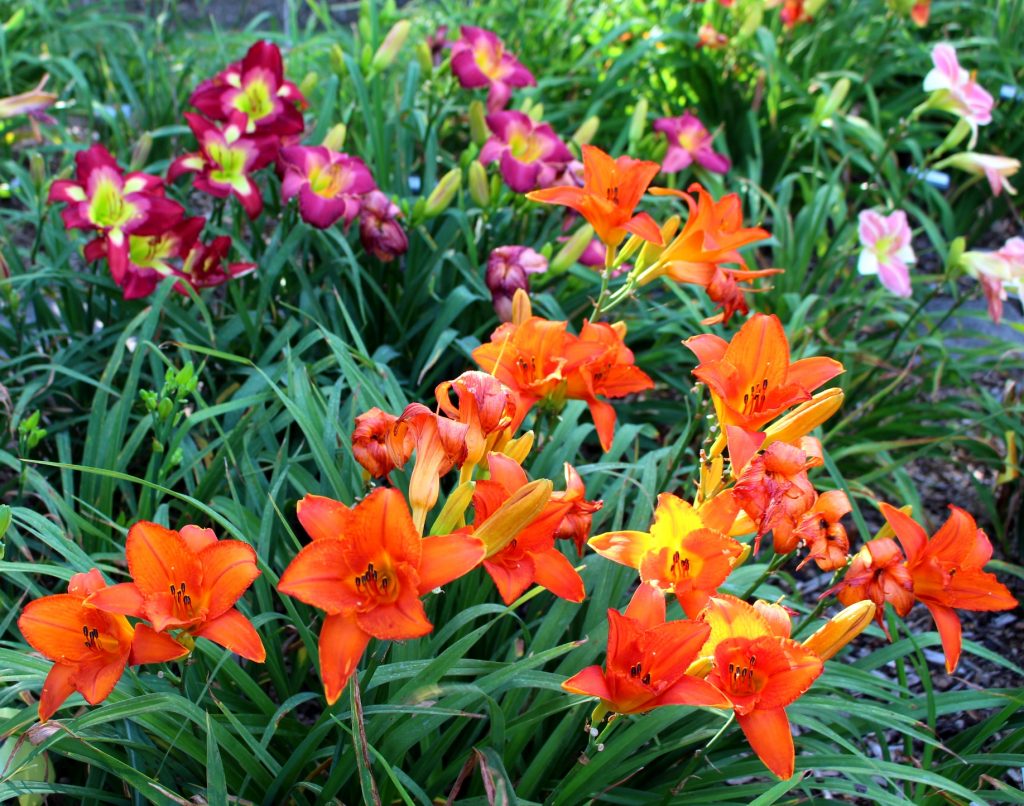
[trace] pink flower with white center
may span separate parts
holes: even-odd
[[[174,227],[155,235],[128,235],[128,260],[122,265],[108,261],[113,279],[122,289],[124,299],[134,299],[147,296],[155,290],[161,279],[177,272],[172,262],[186,257],[196,242],[206,222],[203,217],[192,217],[182,221]],[[97,238],[87,244],[84,250],[85,259],[90,262],[108,257],[108,241],[103,238]]]
[[[154,235],[173,227],[181,220],[184,210],[180,205],[164,196],[163,180],[156,176],[135,172],[125,174],[111,154],[101,145],[95,145],[75,155],[76,180],[57,180],[52,183],[48,198],[49,203],[60,202],[67,204],[60,212],[67,229],[97,230],[107,244],[106,249],[113,271],[123,271],[128,261],[129,235]]]
[[[219,236],[209,244],[195,243],[186,256],[181,268],[173,273],[194,288],[199,289],[217,286],[251,273],[257,269],[256,264],[248,262],[223,264],[233,243],[229,236]],[[182,284],[178,283],[175,288],[180,294],[188,294]]]
[[[724,174],[732,167],[729,158],[713,150],[712,143],[714,137],[696,116],[686,111],[682,116],[661,118],[654,123],[653,129],[664,134],[668,142],[668,149],[662,164],[662,170],[666,173],[676,173],[690,166],[693,162],[714,173]]]
[[[518,61],[516,57],[506,51],[502,40],[492,32],[470,26],[461,26],[461,39],[452,44],[451,66],[454,74],[464,88],[490,87],[487,104],[488,110],[493,113],[506,107],[511,94],[511,87],[536,86],[536,80],[530,71]]]
[[[885,217],[870,210],[859,213],[859,237],[862,248],[857,267],[859,273],[865,275],[877,275],[887,289],[898,296],[907,297],[911,296],[911,283],[909,273],[909,265],[917,260],[911,244],[911,233],[905,211],[898,210]]]
[[[280,158],[284,173],[282,195],[285,201],[298,196],[299,211],[303,220],[316,227],[326,229],[343,218],[347,227],[359,212],[361,195],[377,188],[372,176],[363,160],[320,146],[294,146],[281,149]]]
[[[1004,191],[1011,195],[1015,195],[1016,191],[1007,178],[1017,173],[1020,168],[1020,160],[997,155],[982,154],[974,152],[963,152],[947,158],[937,164],[935,168],[943,168],[951,166],[972,174],[984,176],[988,182],[994,196],[998,196]]]
[[[359,217],[360,239],[365,249],[382,261],[389,262],[408,251],[408,239],[397,219],[401,214],[399,209],[388,196],[378,190],[372,190],[363,197]]]
[[[529,293],[529,274],[546,272],[548,265],[547,259],[529,247],[514,245],[495,248],[489,256],[484,280],[492,294],[492,300],[496,314],[502,322],[512,321],[512,301],[516,290],[521,289]]]
[[[227,122],[236,113],[243,113],[246,118],[244,133],[251,134],[297,135],[304,130],[302,111],[308,104],[295,84],[285,80],[282,56],[277,46],[261,40],[251,47],[241,62],[232,63],[214,78],[201,82],[188,101],[210,119]]]
[[[933,93],[929,103],[935,108],[950,112],[965,120],[970,126],[972,134],[968,147],[973,148],[977,140],[978,127],[990,123],[994,101],[992,96],[976,82],[974,75],[960,67],[955,48],[942,42],[934,47],[931,54],[934,67],[925,77],[923,87],[926,92]]]
[[[510,110],[487,115],[486,122],[493,134],[484,145],[480,153],[480,161],[485,165],[500,159],[500,169],[505,182],[514,192],[523,193],[550,185],[572,159],[572,154],[562,140],[555,134],[550,125],[543,123],[537,123],[524,113]]]
[[[196,114],[184,113],[199,145],[198,152],[183,155],[174,160],[168,170],[168,180],[173,181],[186,172],[196,173],[195,188],[222,199],[234,194],[251,219],[257,218],[263,207],[263,200],[259,187],[249,175],[270,163],[277,154],[277,143],[274,137],[244,135],[246,119],[242,113],[236,112],[222,129]]]
[[[978,280],[987,299],[990,318],[997,324],[1001,321],[1003,310],[1003,303],[1007,298],[1007,290],[1014,291],[1020,298],[1024,307],[1024,239],[1017,236],[1008,240],[1001,249],[993,252],[968,251],[961,256],[961,263],[967,272]]]

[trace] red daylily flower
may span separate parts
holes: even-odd
[[[582,148],[584,165],[584,187],[565,186],[542,189],[526,194],[529,199],[539,202],[567,206],[577,211],[592,225],[599,238],[610,248],[615,248],[629,232],[658,245],[663,243],[660,228],[647,213],[633,214],[637,204],[660,169],[657,163],[637,160],[624,156],[614,159],[597,147],[585,144]]]
[[[983,570],[992,555],[992,545],[983,530],[979,529],[972,516],[961,508],[950,504],[950,517],[929,540],[924,528],[898,509],[883,503],[880,510],[895,532],[906,554],[906,566],[913,583],[913,596],[929,609],[935,621],[945,653],[947,672],[952,673],[958,664],[962,646],[960,621],[955,609],[982,611],[1008,610],[1017,607],[1018,603],[1006,586],[999,582],[995,575]]]
[[[875,619],[890,638],[888,628],[883,619],[885,602],[892,604],[894,610],[902,619],[910,610],[915,602],[912,578],[904,563],[904,557],[895,541],[890,538],[877,538],[866,543],[854,557],[841,583],[823,595],[835,592],[840,602],[848,606],[860,601],[871,600],[876,606]]]
[[[71,694],[77,691],[92,705],[102,702],[113,690],[127,665],[167,662],[188,655],[188,650],[169,636],[155,631],[145,623],[133,627],[125,617],[104,612],[85,603],[88,597],[107,588],[99,569],[92,568],[88,573],[76,574],[71,578],[67,593],[44,597],[27,603],[18,621],[19,628],[30,645],[54,663],[43,685],[38,710],[40,721],[47,721]]]
[[[494,581],[505,604],[511,604],[534,583],[569,601],[582,602],[585,595],[583,581],[570,562],[555,546],[555,532],[572,506],[566,502],[550,500],[539,515],[524,528],[503,548],[483,561],[484,568]],[[477,482],[473,497],[475,515],[473,527],[477,530],[518,490],[528,483],[526,473],[515,461],[504,455],[493,453],[488,455],[489,479]]]
[[[285,80],[282,56],[278,47],[268,41],[259,41],[250,48],[241,62],[232,63],[214,78],[200,82],[188,102],[212,120],[225,121],[239,113],[245,116],[244,132],[285,136],[301,134],[305,126],[301,112],[308,104],[295,84]]]
[[[478,538],[459,533],[422,539],[401,493],[391,488],[377,488],[353,508],[322,496],[306,495],[298,505],[298,518],[313,541],[302,549],[282,574],[277,590],[327,612],[321,632],[319,654],[326,699],[331,705],[339,698],[372,636],[384,640],[402,640],[423,636],[433,629],[419,597],[467,573],[484,559],[485,546]]]
[[[265,661],[265,649],[253,625],[234,605],[260,573],[256,565],[256,554],[251,546],[239,540],[218,540],[213,530],[190,525],[176,531],[143,520],[129,529],[125,550],[132,581],[104,588],[91,594],[85,603],[108,613],[148,619],[157,631],[182,630],[196,637],[204,637],[247,659],[259,662]]]
[[[596,665],[588,667],[562,683],[562,688],[569,692],[599,698],[604,709],[623,714],[641,713],[664,705],[679,705],[729,708],[730,702],[718,689],[703,679],[687,675],[686,670],[698,655],[710,632],[708,624],[692,621],[666,622],[665,595],[650,584],[642,584],[637,589],[623,615],[613,609],[608,609],[609,631],[605,670]]]
[[[687,615],[693,618],[705,607],[709,599],[730,574],[743,549],[737,541],[709,525],[689,503],[671,494],[663,493],[659,495],[650,532],[628,531],[608,532],[591,538],[587,545],[603,556],[626,566],[638,569],[642,581],[656,583],[661,589],[672,589]]]
[[[351,438],[354,457],[372,478],[386,477],[397,467],[402,467],[411,456],[415,446],[413,434],[406,429],[402,433],[400,443],[394,443],[392,435],[399,418],[374,407],[355,418],[355,426]]]
[[[233,241],[227,236],[218,236],[209,244],[195,243],[186,256],[180,269],[174,273],[193,287],[198,289],[218,286],[256,271],[256,264],[249,262],[224,263]],[[174,287],[179,293],[186,294],[185,290],[179,284]]]
[[[821,571],[835,571],[845,566],[848,558],[850,543],[845,527],[840,523],[841,518],[853,511],[848,498],[844,492],[833,490],[819,495],[813,507],[802,518],[793,535],[810,549],[808,555],[798,566],[798,570],[813,560]]]
[[[552,501],[571,504],[571,508],[557,528],[555,534],[556,539],[572,539],[578,554],[582,555],[585,544],[590,534],[593,515],[603,507],[602,500],[586,501],[585,485],[574,467],[567,462],[564,465],[566,490],[552,494]]]

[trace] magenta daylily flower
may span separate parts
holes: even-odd
[[[502,40],[493,32],[470,26],[461,26],[461,39],[452,44],[451,66],[454,74],[464,88],[490,87],[487,105],[489,111],[494,112],[505,108],[511,95],[511,87],[536,86],[536,80],[530,71],[514,56],[506,51]]]
[[[725,174],[732,167],[729,158],[713,150],[712,143],[714,137],[696,116],[685,111],[682,116],[661,118],[655,122],[653,128],[665,135],[668,142],[668,149],[662,164],[662,170],[666,173],[675,173],[689,167],[693,162],[714,173]]]
[[[361,196],[377,187],[368,168],[361,159],[330,150],[324,146],[292,146],[281,150],[280,158],[284,173],[282,184],[282,197],[286,201],[298,196],[299,211],[303,220],[316,227],[326,229],[343,217],[347,227],[359,212]]]
[[[249,175],[270,163],[276,155],[277,146],[274,138],[265,136],[246,136],[244,132],[246,117],[237,111],[222,129],[197,114],[185,113],[185,117],[199,144],[199,151],[183,155],[174,160],[168,170],[168,180],[173,181],[184,173],[196,173],[195,188],[223,199],[233,194],[239,200],[249,217],[255,219],[263,209],[263,200],[259,187]]]
[[[977,139],[978,127],[991,122],[994,99],[985,89],[978,85],[973,75],[959,65],[955,47],[942,42],[934,47],[931,54],[934,67],[925,77],[923,87],[926,92],[932,93],[931,105],[936,108],[953,113],[967,122],[973,133],[968,147],[973,148]]]
[[[128,259],[122,266],[108,260],[113,278],[122,289],[124,299],[135,299],[147,296],[152,293],[163,278],[177,273],[172,261],[185,258],[196,242],[206,222],[203,217],[192,217],[183,220],[175,226],[157,235],[128,235]],[[106,238],[97,238],[87,244],[84,250],[85,259],[90,262],[109,257]]]
[[[400,215],[400,210],[387,195],[378,190],[372,190],[363,197],[359,217],[360,240],[366,250],[382,261],[389,262],[408,251],[408,240],[405,232],[397,220]]]
[[[487,115],[486,122],[493,134],[484,145],[480,153],[480,161],[486,165],[498,159],[503,178],[512,190],[519,193],[525,193],[541,187],[549,187],[574,157],[562,140],[555,134],[550,125],[536,122],[522,112],[510,110]]]
[[[282,56],[277,45],[261,40],[251,47],[241,62],[232,63],[213,78],[201,82],[188,101],[210,119],[227,122],[237,112],[246,116],[245,134],[297,135],[305,129],[301,110],[307,108],[306,100],[296,85],[285,80]]]
[[[886,289],[899,296],[908,298],[911,294],[911,283],[908,266],[917,260],[911,244],[911,232],[905,211],[897,210],[887,216],[882,216],[873,211],[867,210],[859,214],[859,237],[862,248],[857,267],[859,273],[865,275],[877,275]]]
[[[252,273],[257,267],[255,263],[244,262],[224,264],[233,241],[229,236],[219,236],[209,244],[196,242],[185,257],[182,267],[173,273],[195,288],[199,289],[221,285],[229,281]],[[174,287],[179,293],[186,294],[186,290],[179,284]]]
[[[137,172],[125,174],[111,154],[101,145],[96,145],[75,155],[76,180],[56,180],[50,187],[48,202],[65,202],[61,215],[67,229],[95,230],[106,243],[106,251],[113,271],[124,271],[129,260],[129,235],[156,235],[178,224],[184,214],[182,206],[165,197],[163,182],[159,177]]]

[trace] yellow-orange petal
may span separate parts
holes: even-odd
[[[75,667],[62,664],[55,663],[45,678],[40,696],[38,711],[40,721],[49,720],[71,694],[76,690],[73,681]]]
[[[293,559],[281,576],[278,585],[279,592],[331,613],[338,613],[356,608],[359,600],[354,590],[354,577],[364,569],[352,570],[348,565],[342,540],[318,540],[304,547]]]
[[[737,715],[737,721],[754,751],[769,770],[784,780],[793,776],[795,765],[795,750],[788,718],[783,707],[774,709],[756,709],[745,715]]]
[[[611,695],[603,672],[600,666],[594,665],[582,670],[562,683],[560,687],[571,693],[600,698],[605,701],[611,701]]]
[[[370,639],[370,635],[358,626],[354,616],[331,615],[324,620],[319,639],[319,657],[326,698],[329,705],[333,705],[341,695],[350,677],[354,673]]]
[[[144,596],[156,594],[166,594],[170,585],[176,587],[184,581],[187,589],[198,590],[200,586],[200,574],[198,560],[179,533],[154,523],[144,521],[134,524],[129,530],[125,551],[130,573],[135,583]]]
[[[86,598],[85,604],[108,613],[131,616],[138,618],[144,617],[145,601],[143,594],[135,583],[122,583],[99,589]]]
[[[463,532],[423,539],[419,570],[419,591],[421,595],[463,576],[482,562],[486,549],[482,541]]]
[[[229,610],[261,573],[256,564],[256,553],[252,546],[238,540],[221,540],[209,546],[200,553],[199,558],[202,567],[203,581],[203,588],[208,594],[208,618],[212,619]]]
[[[207,622],[195,632],[196,636],[208,639],[251,661],[262,663],[266,658],[265,648],[254,626],[242,613],[235,608],[231,608],[217,617]]]
[[[314,541],[324,539],[339,539],[346,533],[351,515],[351,509],[342,503],[323,496],[308,494],[297,503],[297,516],[304,529]]]
[[[175,640],[167,633],[154,631],[148,624],[140,623],[135,626],[129,659],[129,665],[133,666],[154,663],[161,663],[179,659],[187,655],[189,650]]]
[[[651,533],[636,531],[619,531],[603,533],[595,536],[588,541],[588,545],[598,554],[626,566],[638,569],[644,556],[650,549],[652,538]]]

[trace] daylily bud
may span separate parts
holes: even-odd
[[[344,52],[339,45],[335,44],[330,47],[329,55],[330,63],[333,70],[339,77],[344,76],[347,72],[347,68],[344,57]]]
[[[568,239],[550,262],[549,270],[554,273],[560,273],[566,271],[577,262],[580,257],[586,250],[593,239],[594,233],[593,227],[589,224],[584,224]]]
[[[318,85],[319,77],[317,73],[310,71],[304,77],[300,83],[299,88],[302,95],[308,97]]]
[[[521,465],[532,449],[535,439],[535,432],[531,430],[514,439],[511,439],[502,446],[500,452],[507,456],[517,463]]]
[[[966,245],[966,241],[963,236],[959,236],[952,241],[949,248],[947,262],[947,270],[950,268],[958,267],[965,252]]]
[[[721,482],[723,474],[724,462],[724,458],[721,454],[701,463],[700,470],[699,493],[699,499],[702,501],[708,500],[713,494]]]
[[[368,42],[363,44],[363,46],[360,52],[359,66],[364,72],[369,70],[373,57],[373,52]]]
[[[835,115],[846,98],[851,87],[849,78],[843,77],[837,81],[827,96],[819,96],[813,116],[813,125],[819,126],[828,121]]]
[[[547,261],[535,251],[525,246],[506,246],[497,248],[490,253],[486,270],[485,281],[491,293],[495,311],[501,321],[510,321],[512,316],[512,299],[519,290],[529,292],[529,282],[528,275],[532,273],[541,273],[547,270]]]
[[[764,16],[764,3],[752,3],[747,5],[745,14],[738,31],[738,37],[745,37],[754,33],[760,26]]]
[[[699,657],[690,664],[686,671],[686,675],[691,677],[704,678],[710,673],[713,665],[713,660],[712,656]]]
[[[824,7],[826,0],[805,0],[804,7],[805,13],[809,16],[813,17]]]
[[[820,391],[809,400],[802,403],[795,409],[765,428],[766,437],[761,447],[766,448],[773,442],[781,442],[792,443],[826,421],[841,407],[844,397],[842,389],[835,387]]]
[[[936,169],[941,169],[951,166],[969,173],[985,177],[994,196],[998,196],[1004,190],[1011,195],[1015,195],[1017,191],[1007,179],[1020,171],[1020,160],[998,155],[991,155],[968,151],[953,155],[934,165]]]
[[[443,176],[426,200],[423,214],[427,218],[433,218],[444,212],[450,205],[461,187],[462,179],[462,171],[458,168],[454,168]]]
[[[597,132],[601,120],[596,116],[591,116],[584,121],[573,135],[571,139],[577,146],[585,145],[590,143]]]
[[[479,160],[473,160],[470,164],[468,170],[468,185],[470,196],[474,202],[482,208],[489,208],[491,197],[490,190],[486,170],[483,165]]]
[[[46,181],[46,169],[45,162],[42,156],[39,152],[31,152],[29,159],[29,173],[33,183],[36,188],[42,188]]]
[[[471,140],[474,144],[479,146],[484,144],[490,137],[490,131],[486,123],[486,114],[484,106],[480,100],[475,100],[470,103],[468,113]]]
[[[420,41],[415,46],[414,51],[416,59],[423,73],[429,75],[433,69],[433,59],[430,47],[428,43],[424,41]]]
[[[527,114],[534,121],[539,121],[543,120],[544,107],[543,104],[539,102],[531,105]]]
[[[392,64],[405,43],[411,28],[410,20],[399,20],[388,32],[372,58],[371,71],[376,72],[382,71]]]
[[[340,123],[333,126],[329,129],[322,142],[322,145],[332,151],[339,152],[343,149],[347,133],[347,129],[344,123]]]
[[[672,243],[681,223],[681,218],[678,214],[674,214],[665,221],[660,228],[662,236],[663,245],[659,246],[649,241],[644,242],[636,262],[636,270],[639,274],[647,267],[656,263],[668,244]],[[654,274],[641,281],[638,276],[638,282],[644,284],[658,275]]]
[[[132,150],[129,168],[130,171],[141,171],[143,167],[147,164],[153,142],[152,136],[149,132],[145,132],[140,136]]]
[[[541,513],[551,496],[553,489],[552,481],[545,479],[539,479],[525,485],[517,490],[475,531],[474,536],[484,542],[487,550],[486,557],[490,557],[502,550],[530,523]]]
[[[433,524],[429,533],[431,535],[446,535],[465,525],[465,513],[471,503],[476,484],[470,480],[457,486],[447,498],[441,511]]]
[[[44,75],[39,84],[33,89],[17,95],[6,97],[0,97],[0,120],[11,118],[15,116],[41,113],[57,102],[57,96],[43,90],[49,79],[49,75]]]
[[[831,658],[856,637],[871,623],[876,611],[876,605],[871,600],[862,600],[847,607],[831,619],[815,633],[803,642],[803,646],[816,654],[823,660]]]
[[[512,324],[521,324],[532,316],[532,306],[528,294],[520,288],[513,294],[512,315]]]
[[[10,506],[6,505],[0,505],[0,539],[2,539],[6,533],[12,521],[12,511]]]
[[[641,97],[636,103],[630,122],[628,133],[628,140],[631,146],[635,145],[643,135],[646,127],[649,105],[646,98]]]

